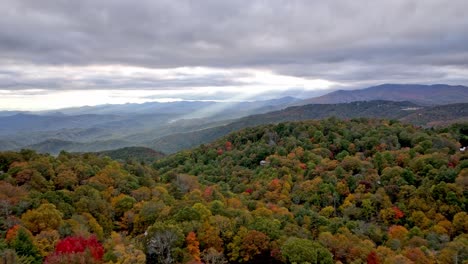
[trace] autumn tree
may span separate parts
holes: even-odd
[[[376,252],[374,251],[372,251],[367,257],[367,264],[379,264],[380,262]]]
[[[194,261],[199,262],[201,261],[200,254],[199,243],[197,239],[196,234],[193,232],[189,232],[186,238],[187,249],[189,253],[192,257]]]
[[[204,263],[209,264],[227,264],[228,262],[222,252],[218,252],[216,249],[212,248],[207,248],[209,249],[204,250],[202,254],[202,256]]]
[[[35,236],[35,244],[43,257],[45,257],[52,253],[54,251],[55,247],[58,242],[60,238],[60,233],[56,230],[44,230]]]
[[[103,246],[99,243],[95,236],[92,236],[88,238],[80,237],[67,237],[59,241],[56,246],[55,250],[52,254],[47,257],[45,263],[65,263],[63,262],[72,263],[94,263],[98,262],[102,260],[104,254],[104,250]]]
[[[123,264],[142,264],[146,263],[146,257],[143,251],[139,249],[137,244],[133,241],[129,239],[123,234],[119,234],[115,232],[112,232],[110,238],[106,242],[104,246],[106,250],[106,252],[102,259],[106,262],[109,262]]]
[[[22,220],[26,228],[27,228],[34,233],[38,233],[44,230],[53,230],[57,229],[62,223],[62,213],[56,209],[55,205],[51,204],[43,204],[36,209],[30,210],[22,215]]]
[[[437,257],[438,263],[446,264],[453,263],[464,263],[464,261],[468,260],[468,236],[465,234],[461,235],[450,242],[441,250]]]
[[[27,193],[25,189],[21,187],[15,186],[7,182],[1,181],[0,182],[0,216],[7,218],[12,212],[13,207],[17,205],[22,199],[26,197]]]
[[[265,234],[261,232],[254,230],[250,230],[243,238],[240,253],[241,258],[242,256],[242,261],[246,262],[253,259],[258,255],[265,253],[269,248],[269,237]]]
[[[223,241],[220,237],[220,233],[221,231],[217,227],[212,225],[207,221],[205,221],[201,227],[198,232],[198,237],[202,246],[206,249],[212,247],[219,251],[222,251],[223,247]]]

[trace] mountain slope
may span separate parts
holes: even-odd
[[[10,150],[19,148],[20,146],[21,145],[15,142],[16,141],[4,140],[0,140],[0,151]]]
[[[73,116],[59,115],[49,115],[45,116],[28,114],[16,114],[16,115],[0,117],[0,134],[18,133],[24,131],[32,132],[41,131],[48,131],[69,128],[86,128],[105,123],[110,123],[123,120],[123,117],[114,115],[98,115],[90,114]]]
[[[70,152],[93,152],[100,151],[117,149],[126,147],[134,145],[132,143],[127,141],[119,140],[109,140],[90,142],[84,143],[54,139],[51,139],[35,144],[22,147],[26,149],[31,149],[41,153],[49,153],[55,155],[64,150]]]
[[[446,125],[454,123],[468,122],[468,103],[461,103],[459,104],[455,104],[436,106],[428,108],[418,110],[411,114],[400,119],[401,121],[418,125],[427,126],[437,126]]]
[[[154,150],[150,148],[142,147],[126,147],[123,148],[112,150],[97,152],[98,156],[107,156],[115,160],[120,160],[124,161],[129,160],[143,161],[147,163],[151,163],[165,156],[163,153]]]
[[[283,110],[245,117],[226,125],[192,132],[174,134],[156,139],[143,144],[155,149],[157,149],[165,153],[172,153],[208,142],[234,131],[247,127],[263,124],[314,119],[321,119],[329,117],[336,117],[345,119],[361,117],[397,119],[408,115],[407,108],[419,108],[414,103],[404,102],[372,101],[374,102],[356,102],[344,104],[316,105],[310,105],[290,107]]]
[[[421,107],[409,102],[370,101],[368,102],[357,102],[338,104],[319,105],[321,104],[290,107],[283,110],[262,114],[245,117],[227,125],[186,133],[174,134],[156,139],[144,144],[154,149],[157,149],[166,153],[172,153],[180,150],[189,148],[212,141],[231,132],[244,128],[263,124],[276,123],[288,121],[296,121],[314,119],[322,119],[330,117],[336,117],[341,119],[362,118],[376,118],[397,119],[404,122],[427,126],[427,125],[448,124],[456,122],[468,120],[468,103],[464,104],[448,105],[432,107]],[[424,116],[424,119],[417,117]]]
[[[455,86],[439,84],[431,85],[397,84],[385,84],[358,90],[338,90],[322,96],[305,100],[298,103],[299,105],[312,104],[325,104],[344,103],[358,101],[384,100],[393,101],[410,101],[418,104],[427,105],[439,105],[468,102],[468,87],[464,86]]]

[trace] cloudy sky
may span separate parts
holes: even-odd
[[[70,106],[133,102],[184,100],[252,100],[273,98],[288,95],[299,97],[309,97],[322,94],[331,90],[360,88],[383,83],[427,83],[468,84],[468,0],[397,0],[317,1],[271,0],[267,1],[245,0],[228,1],[210,0],[140,0],[136,1],[104,0],[2,0],[0,11],[0,109],[7,110],[46,109]]]

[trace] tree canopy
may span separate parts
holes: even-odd
[[[182,151],[151,163],[125,159],[117,161],[91,154],[61,153],[56,157],[27,150],[16,152],[0,152],[0,260],[58,263],[89,259],[90,263],[201,263],[347,263],[453,263],[455,258],[460,264],[467,260],[468,244],[468,153],[460,150],[460,141],[466,138],[461,125],[440,129],[426,129],[387,120],[355,119],[344,121],[331,118],[320,121],[291,122],[247,128],[191,150]]]

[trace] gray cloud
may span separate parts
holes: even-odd
[[[106,0],[99,1],[91,0],[74,1],[60,0],[4,0],[0,12],[0,67],[7,69],[13,65],[33,65],[40,76],[41,67],[53,65],[60,66],[124,65],[151,68],[168,68],[198,66],[224,69],[241,68],[268,69],[281,74],[334,81],[353,87],[389,82],[451,83],[468,84],[468,19],[466,15],[468,4],[467,0],[405,0],[383,1],[368,0],[356,1],[288,1],[282,0],[260,1],[241,1],[142,0],[138,1]],[[128,88],[153,89],[207,86],[244,85],[229,76],[214,75],[194,78],[165,80],[151,76],[86,76],[74,79],[60,77],[60,72],[52,76],[33,77],[23,74],[21,67],[0,72],[0,89],[23,89],[34,88],[67,89]]]
[[[59,72],[49,73],[41,72],[39,65],[32,77],[31,74],[23,74],[22,70],[12,71],[0,72],[0,89],[7,89],[20,90],[37,88],[37,89],[60,90],[122,89],[157,90],[164,90],[168,89],[172,90],[210,86],[211,87],[236,86],[243,86],[247,84],[234,79],[242,77],[242,75],[234,74],[228,77],[221,74],[214,74],[195,76],[185,76],[182,74],[168,78],[162,78],[157,76],[153,76],[149,73],[141,74],[137,76],[123,76],[116,72],[104,74],[98,72],[91,75],[79,75],[82,68],[74,70],[77,75],[72,78]]]

